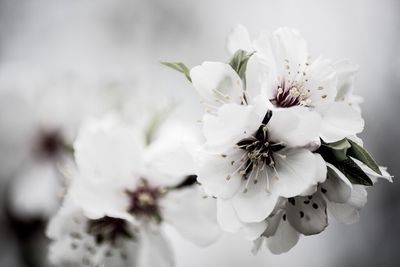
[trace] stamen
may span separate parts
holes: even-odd
[[[220,96],[225,100],[229,100],[230,99],[229,95],[225,94],[220,91],[216,89],[211,90],[216,94]]]
[[[269,146],[273,147],[276,146],[282,146],[286,144],[283,142],[279,142],[277,143],[273,143]]]
[[[251,171],[249,176],[246,182],[245,187],[243,191],[243,193],[247,193],[248,191],[249,184],[251,180],[251,179],[254,169],[251,170],[253,171]]]
[[[256,175],[253,181],[254,184],[257,184],[258,182],[258,177],[260,168],[257,168],[256,173]]]
[[[265,189],[268,194],[270,194],[270,181],[267,169],[266,172],[266,180],[267,184]]]
[[[246,161],[243,162],[244,161],[239,161],[242,162],[239,167],[233,172],[228,176],[232,176],[242,169],[242,168],[246,163]],[[244,156],[248,156],[247,155],[245,152]]]
[[[274,155],[276,155],[283,159],[286,159],[286,155],[285,155],[275,152]]]
[[[277,170],[275,166],[272,166],[273,169],[276,175],[275,179],[276,177],[276,181],[277,180],[281,179],[280,178]]]
[[[271,99],[272,103],[278,107],[288,107],[300,105],[301,106],[309,106],[310,104],[308,98],[309,90],[306,90],[305,84],[308,80],[307,73],[309,64],[307,63],[303,65],[298,63],[297,69],[293,69],[291,73],[289,70],[286,78],[280,77],[277,79],[282,81],[278,86],[274,97]],[[290,76],[292,72],[294,75]]]
[[[224,100],[219,99],[215,99],[216,102],[220,104],[226,104],[228,103]]]
[[[251,160],[247,165],[245,169],[244,169],[239,172],[240,175],[245,175],[249,167],[252,166],[253,162]]]
[[[216,116],[217,114],[215,110],[207,109],[206,108],[206,112],[212,115]]]
[[[215,111],[219,108],[218,107],[211,104],[207,102],[201,101],[200,103],[204,105],[207,109]]]

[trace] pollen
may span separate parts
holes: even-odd
[[[166,189],[158,187],[153,187],[148,183],[146,179],[141,179],[135,189],[131,191],[126,191],[126,192],[130,199],[130,204],[128,210],[131,214],[135,216],[139,219],[147,220],[154,220],[157,222],[161,222],[161,216],[160,209],[158,204],[158,200],[166,193]]]
[[[288,80],[287,82],[283,81],[278,86],[274,97],[270,101],[276,106],[286,108],[284,107],[301,106],[308,106],[311,104],[311,100],[308,97],[309,91],[304,87],[304,83],[292,84]]]
[[[155,200],[154,199],[149,193],[140,193],[138,196],[139,204],[142,206],[154,205]]]

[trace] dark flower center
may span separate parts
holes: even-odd
[[[125,220],[117,218],[113,218],[107,216],[102,218],[94,220],[88,220],[88,228],[87,232],[93,236],[94,236],[97,243],[100,244],[104,242],[108,242],[115,243],[118,238],[126,238],[130,239],[134,238],[128,229],[128,224]]]
[[[163,195],[163,190],[159,187],[154,187],[150,186],[146,179],[142,179],[137,186],[134,191],[126,191],[126,192],[130,198],[129,212],[140,218],[148,220],[154,220],[157,222],[161,222],[161,217],[160,208],[158,202],[159,198]]]
[[[40,157],[52,159],[60,156],[64,149],[64,140],[62,135],[60,131],[56,130],[52,130],[48,131],[44,131],[40,132],[38,137],[37,140],[35,151]]]
[[[270,101],[277,107],[287,108],[289,107],[301,105],[306,106],[309,104],[309,100],[307,99],[307,95],[305,94],[303,86],[299,85],[297,85],[289,84],[284,81],[282,81],[280,85],[278,85],[275,95]]]
[[[262,168],[263,171],[266,166],[274,167],[275,163],[273,153],[279,151],[285,147],[280,143],[276,143],[269,141],[269,137],[267,128],[267,124],[272,116],[272,111],[269,110],[266,114],[262,122],[262,124],[254,135],[244,139],[237,143],[238,147],[243,150],[247,152],[245,159],[246,162],[240,173],[244,178],[244,179],[248,179],[254,168],[257,167]]]

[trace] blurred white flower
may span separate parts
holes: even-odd
[[[199,245],[207,245],[215,241],[220,233],[215,220],[215,201],[210,198],[204,198],[198,185],[187,184],[189,176],[191,183],[195,181],[190,175],[194,173],[192,159],[186,147],[196,145],[195,135],[191,134],[187,128],[175,122],[171,122],[158,129],[152,140],[148,142],[147,133],[141,128],[124,122],[114,115],[111,115],[99,120],[93,119],[83,125],[74,146],[77,170],[73,177],[69,193],[74,204],[80,208],[89,221],[97,221],[109,218],[132,226],[139,238],[139,247],[138,266],[171,266],[173,259],[168,246],[161,233],[161,228],[164,223],[171,225],[184,237]],[[101,262],[106,265],[106,256],[103,252]]]
[[[56,211],[62,191],[63,181],[58,169],[59,165],[71,159],[71,146],[79,125],[86,116],[93,115],[99,115],[111,108],[116,108],[128,95],[125,87],[131,85],[120,83],[116,83],[112,77],[99,77],[94,73],[71,71],[46,70],[27,66],[23,64],[10,64],[2,64],[0,71],[0,92],[4,105],[1,105],[2,123],[2,132],[0,144],[2,148],[2,153],[9,154],[2,157],[8,160],[2,163],[2,177],[8,177],[10,188],[8,195],[11,211],[20,218],[25,219],[39,218],[46,219]]]
[[[62,206],[54,218],[51,220],[47,230],[48,237],[55,241],[51,244],[49,253],[50,261],[61,265],[70,264],[79,264],[91,266],[136,266],[137,256],[137,250],[136,233],[133,227],[125,221],[121,219],[106,217],[95,220],[91,220],[84,216],[83,212],[67,195]]]
[[[265,101],[270,101],[274,108],[287,108],[299,106],[313,110],[321,116],[322,120],[320,136],[326,143],[334,142],[342,139],[350,135],[355,135],[363,130],[364,122],[360,114],[346,104],[359,102],[358,98],[350,95],[352,87],[352,80],[354,75],[353,66],[347,62],[333,64],[328,60],[320,57],[312,61],[307,48],[307,43],[296,30],[288,28],[281,28],[270,34],[262,33],[252,42],[247,31],[244,26],[240,25],[234,29],[229,37],[227,46],[230,53],[234,54],[238,48],[250,52],[255,52],[248,62],[246,75],[247,91],[249,95],[257,95],[261,92],[265,97]]]

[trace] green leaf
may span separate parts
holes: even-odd
[[[332,143],[323,143],[323,145],[335,150],[346,150],[351,147],[351,146],[347,139],[346,138],[339,141]]]
[[[237,50],[229,62],[229,64],[237,73],[242,80],[245,80],[245,75],[248,61],[253,54],[254,53],[249,53],[243,50]]]
[[[348,158],[344,160],[336,162],[334,164],[350,181],[351,183],[355,184],[359,184],[367,186],[372,186],[373,184],[371,179],[364,172],[352,159]]]
[[[347,159],[347,152],[350,147],[351,149],[351,144],[346,140],[348,139],[342,139],[342,140],[332,143],[324,143],[321,145],[322,149],[326,152],[337,161],[341,161]]]
[[[166,66],[184,74],[185,76],[189,81],[190,82],[192,82],[190,75],[190,71],[188,67],[183,63],[179,62],[162,62],[160,63]]]
[[[368,152],[367,150],[366,150],[355,142],[351,140],[347,139],[350,144],[351,144],[351,148],[348,151],[348,156],[350,156],[359,160],[365,164],[371,169],[380,175],[382,175],[378,165]]]

